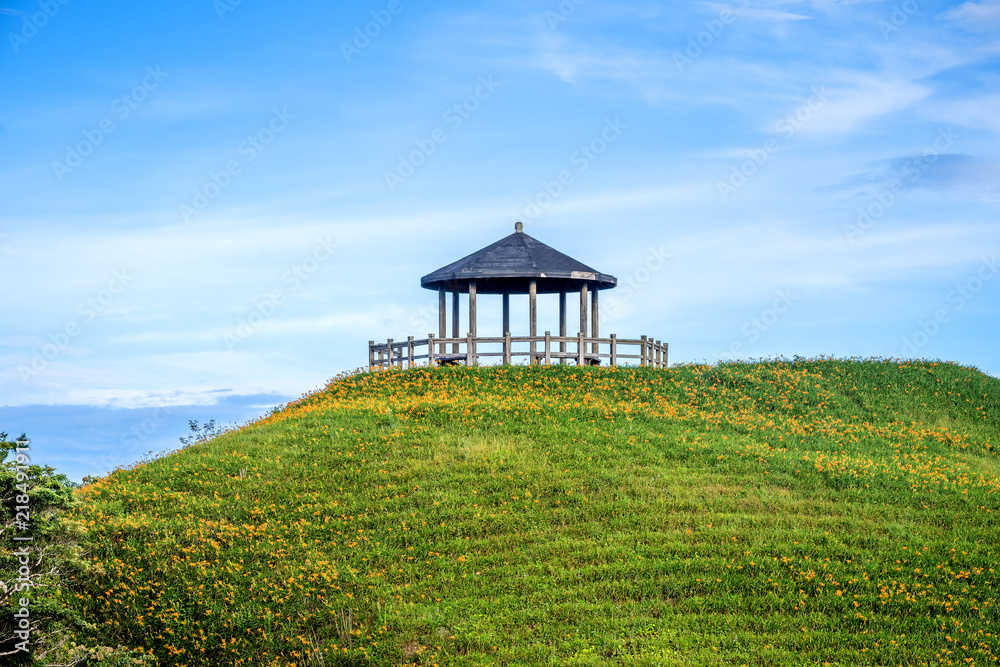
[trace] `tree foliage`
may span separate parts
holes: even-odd
[[[3,515],[0,519],[0,540],[4,546],[0,561],[0,663],[7,665],[105,665],[143,664],[143,656],[123,648],[79,646],[73,640],[80,630],[92,630],[93,626],[65,603],[66,597],[75,593],[85,578],[98,574],[101,567],[86,560],[83,544],[87,531],[83,525],[66,517],[64,513],[77,505],[73,482],[50,467],[31,462],[30,441],[24,434],[11,442],[6,432],[0,432],[0,499]]]
[[[225,432],[222,426],[217,426],[215,420],[213,419],[208,422],[200,425],[197,420],[189,420],[190,435],[180,437],[179,440],[183,445],[188,446],[202,443],[212,439]]]

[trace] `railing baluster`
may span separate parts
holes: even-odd
[[[579,332],[575,338],[577,347],[574,352],[571,347],[574,338],[553,335],[551,331],[545,331],[543,335],[514,337],[508,330],[500,337],[478,337],[469,333],[463,338],[440,338],[429,332],[426,339],[417,340],[412,336],[407,336],[406,341],[396,342],[391,337],[381,344],[369,340],[368,369],[412,368],[425,359],[431,368],[448,362],[438,350],[449,343],[459,347],[458,353],[447,359],[451,361],[463,361],[468,366],[480,366],[480,357],[499,357],[506,366],[514,363],[514,356],[527,357],[532,365],[539,364],[554,365],[557,359],[575,359],[578,366],[609,362],[612,367],[629,362],[630,357],[637,359],[640,367],[669,368],[668,343],[645,335],[637,339],[620,340],[616,334],[610,334],[608,339],[599,339]],[[485,342],[488,346],[501,345],[501,350],[490,348],[480,354],[478,345]],[[638,345],[639,355],[628,354],[628,345]],[[515,353],[514,344],[523,344],[528,347]],[[426,354],[422,354],[420,347],[427,345]],[[618,348],[621,344],[627,345],[623,352]],[[606,344],[608,349],[602,349],[601,344]],[[544,345],[544,349],[538,349],[539,344]],[[460,350],[463,343],[467,349]]]

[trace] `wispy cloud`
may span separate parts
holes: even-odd
[[[1000,160],[962,154],[945,154],[935,157],[933,162],[921,178],[915,182],[914,187],[939,190],[950,190],[956,188],[980,188],[987,187],[994,191],[1000,190]],[[884,180],[897,173],[913,160],[912,157],[900,157],[889,161],[885,168],[873,174],[873,178]]]
[[[933,90],[930,86],[919,84],[906,80],[887,80],[877,77],[855,73],[852,77],[853,85],[849,88],[841,88],[834,91],[829,102],[819,109],[809,123],[804,124],[802,130],[806,132],[848,132],[866,122],[910,108],[931,95]]]
[[[716,14],[725,11],[730,11],[735,17],[764,22],[778,22],[806,20],[812,18],[804,14],[774,9],[746,6],[730,3],[728,4],[709,2],[704,5]]]
[[[928,116],[940,122],[952,123],[961,126],[988,130],[996,136],[1000,136],[1000,93],[963,97],[959,97],[951,99],[932,99],[923,112]]]
[[[965,29],[974,32],[989,32],[1000,29],[1000,0],[983,0],[979,2],[965,2],[938,15],[938,18],[953,22]]]

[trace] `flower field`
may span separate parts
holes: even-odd
[[[993,665],[1000,655],[1000,462],[1000,380],[946,363],[818,359],[681,366],[666,370],[630,368],[522,367],[416,369],[345,375],[282,410],[209,441],[108,476],[80,490],[84,501],[74,516],[86,526],[89,555],[101,574],[62,601],[95,624],[81,641],[140,649],[165,666],[238,665]]]

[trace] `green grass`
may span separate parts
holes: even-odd
[[[83,490],[86,502],[78,514],[104,575],[65,601],[98,625],[87,641],[140,648],[167,665],[851,665],[994,664],[999,649],[996,601],[1000,498],[1000,381],[971,369],[943,363],[821,360],[648,369],[579,369],[572,367],[410,370],[350,375],[254,424],[99,481]]]

